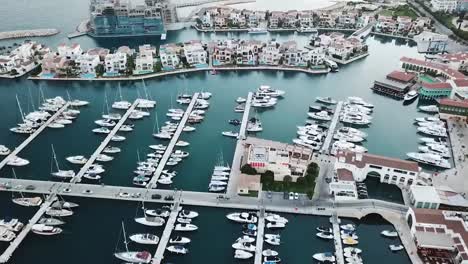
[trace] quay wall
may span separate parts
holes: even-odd
[[[60,31],[56,29],[36,29],[32,30],[20,30],[10,31],[0,32],[0,40],[13,39],[17,38],[34,37],[51,36],[60,33]]]

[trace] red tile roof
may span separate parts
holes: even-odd
[[[419,171],[419,167],[417,162],[410,161],[387,157],[365,153],[362,154],[348,151],[341,151],[337,153],[338,161],[342,157],[344,157],[346,163],[354,165],[359,168],[364,168],[367,164],[393,168],[410,171],[417,172]]]
[[[350,170],[346,169],[337,169],[337,176],[339,180],[344,181],[354,181],[353,174]]]
[[[404,72],[395,70],[386,76],[387,78],[403,82],[408,82],[412,80],[416,77],[416,74],[414,73],[408,72]]]
[[[441,55],[439,55],[442,59],[450,61],[460,61],[468,59],[468,52],[458,52],[456,53],[449,53]]]
[[[418,59],[411,58],[405,57],[403,57],[399,60],[402,62],[418,65],[430,68],[439,70],[439,71],[443,72],[449,76],[453,79],[465,79],[466,77],[465,75],[458,71],[451,68],[446,65],[438,63],[431,62]]]
[[[462,79],[458,79],[453,82],[457,85],[455,86],[462,87],[468,87],[468,80]]]
[[[468,100],[460,101],[449,99],[441,99],[439,102],[440,105],[444,105],[457,107],[468,108]]]
[[[442,83],[430,83],[422,82],[421,84],[423,88],[430,89],[450,89],[452,88],[451,84],[447,82]]]

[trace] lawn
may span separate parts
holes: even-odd
[[[388,9],[383,9],[383,10],[379,12],[379,14],[389,16],[407,16],[413,18],[411,19],[415,19],[419,16],[407,5],[400,5],[400,6]]]

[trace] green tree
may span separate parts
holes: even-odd
[[[161,72],[163,67],[161,61],[159,60],[154,64],[153,68],[154,72]]]
[[[241,167],[241,173],[247,174],[249,175],[253,175],[257,174],[257,172],[255,168],[253,168],[250,164],[246,164]]]
[[[98,64],[95,68],[96,76],[100,77],[101,76],[104,74],[105,70],[104,65],[102,64]]]
[[[128,75],[132,75],[133,73],[134,68],[135,70],[135,58],[132,56],[127,55],[127,61],[125,73]]]
[[[272,171],[268,170],[266,172],[261,175],[261,183],[264,184],[269,185],[273,183],[274,181],[274,173]]]

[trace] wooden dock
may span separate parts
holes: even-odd
[[[69,107],[70,103],[68,102],[53,115],[41,126],[18,146],[6,157],[0,162],[0,169],[2,169],[12,158],[16,156],[43,131],[49,125],[56,119]]]
[[[50,207],[51,205],[55,200],[55,195],[50,195],[47,200],[43,203],[39,209],[29,221],[23,228],[19,234],[16,237],[10,244],[6,250],[0,256],[0,263],[7,263],[15,251],[19,246],[31,230],[33,225],[37,223],[39,220],[45,213]]]
[[[258,220],[257,237],[256,241],[255,258],[254,264],[261,264],[262,262],[263,241],[264,239],[265,219],[265,208],[261,208],[258,215]]]
[[[327,135],[324,142],[322,147],[321,150],[322,153],[328,154],[330,150],[330,147],[336,127],[339,121],[339,118],[343,103],[341,100],[337,105],[335,109],[331,124],[328,130]]]
[[[173,152],[175,146],[178,141],[181,134],[190,115],[192,111],[199,96],[199,93],[194,93],[192,99],[179,123],[177,128],[170,141],[151,179],[147,185],[147,189],[156,188],[158,180],[168,160]]]
[[[164,253],[168,243],[169,242],[172,231],[174,229],[177,217],[182,207],[179,206],[179,202],[176,202],[173,206],[173,208],[167,221],[166,224],[165,228],[161,237],[152,261],[153,264],[161,264],[164,257]]]
[[[119,121],[113,128],[110,132],[98,147],[88,160],[81,168],[79,172],[72,178],[70,182],[73,183],[80,182],[82,177],[93,163],[94,163],[97,158],[115,135],[119,130],[120,128],[125,122],[133,111],[137,107],[139,103],[139,99],[136,99],[129,109],[126,112]]]
[[[343,253],[342,241],[341,238],[340,229],[339,225],[340,221],[336,213],[334,213],[330,218],[330,222],[332,225],[333,232],[334,236],[335,252],[336,262],[338,264],[343,264],[345,263]]]
[[[238,139],[242,140],[246,139],[246,131],[249,118],[249,116],[251,105],[253,94],[254,93],[250,92],[248,94],[247,100],[245,104],[245,109],[243,115],[241,126],[239,132],[239,134]]]

